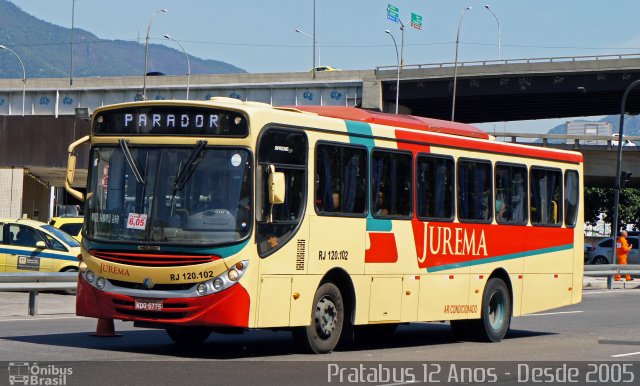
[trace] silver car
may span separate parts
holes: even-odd
[[[588,252],[588,264],[611,264],[612,260],[612,238],[605,238],[596,243],[593,249]],[[640,264],[639,236],[628,236],[627,241],[631,244],[632,248],[628,255],[628,264]]]

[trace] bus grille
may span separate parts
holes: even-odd
[[[153,290],[166,291],[173,291],[188,290],[192,288],[197,283],[186,283],[182,284],[154,284]],[[131,289],[145,289],[141,283],[130,282],[108,279],[109,282],[114,285],[119,287]]]
[[[138,266],[156,267],[179,266],[184,266],[208,263],[220,259],[220,256],[210,255],[193,255],[171,254],[157,254],[122,252],[108,252],[92,250],[88,253],[96,257],[110,262]]]

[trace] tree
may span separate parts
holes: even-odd
[[[586,187],[584,193],[584,219],[586,224],[595,225],[600,218],[601,213],[605,214],[605,222],[610,221],[613,217],[614,188]],[[640,224],[640,189],[632,188],[624,188],[620,190],[620,195],[618,217],[619,215],[618,229],[629,224]]]

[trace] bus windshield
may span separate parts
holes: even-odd
[[[241,148],[217,147],[204,147],[201,142],[193,147],[175,147],[97,146],[92,151],[90,177],[87,187],[87,211],[86,234],[88,238],[100,241],[114,241],[204,245],[230,243],[244,239],[249,234],[251,226],[250,213],[251,160],[249,151]]]

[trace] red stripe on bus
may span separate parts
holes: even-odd
[[[425,268],[462,263],[495,257],[523,255],[531,251],[536,251],[573,244],[574,238],[574,228],[541,227],[529,226],[504,226],[491,224],[445,223],[429,222],[423,228],[413,225],[414,237],[418,246],[418,240],[423,244],[420,248],[416,247],[416,252],[419,268]],[[511,237],[516,234],[523,237]]]
[[[438,136],[427,133],[416,133],[398,129],[395,133],[397,140],[421,142],[425,143],[425,147],[428,145],[436,145],[460,148],[464,149],[487,152],[506,155],[522,156],[540,159],[544,159],[576,163],[583,163],[583,157],[581,153],[555,151],[532,146],[516,146],[494,141],[489,141],[471,140],[466,138]],[[405,145],[398,144],[398,148],[405,148]]]
[[[370,243],[370,249],[365,250],[365,263],[395,263],[398,259],[398,255],[394,233],[390,233],[368,232]]]

